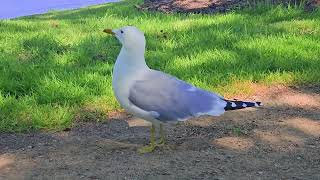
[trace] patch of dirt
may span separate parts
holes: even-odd
[[[208,14],[212,13],[225,12],[236,9],[240,9],[246,7],[255,7],[258,3],[275,4],[282,4],[286,6],[291,5],[297,5],[304,4],[306,11],[313,11],[320,6],[320,0],[306,0],[308,1],[300,0],[273,0],[269,1],[267,0],[263,1],[257,0],[258,1],[236,0],[145,0],[143,5],[136,5],[136,8],[143,10],[160,11],[166,13],[170,13],[174,12],[181,13],[197,13]]]
[[[149,131],[148,123],[129,116],[116,113],[116,118],[108,119],[101,123],[85,122],[79,122],[66,131],[51,133],[43,132],[39,133],[13,134],[4,133],[0,134],[0,179],[139,179],[320,179],[320,86],[310,86],[306,87],[273,87],[265,90],[248,99],[255,99],[264,101],[264,107],[255,109],[253,108],[229,112],[220,117],[203,117],[175,125],[166,127],[168,141],[166,146],[156,149],[154,153],[144,154],[138,154],[136,149],[148,143]]]
[[[189,13],[209,13],[224,12],[228,11],[232,9],[241,8],[247,6],[247,1],[243,0],[146,0],[143,5],[139,6],[137,6],[138,9],[145,10],[159,11],[167,13],[175,12],[182,13],[188,12]]]
[[[310,0],[306,2],[304,7],[306,11],[313,11],[320,7],[320,0]]]

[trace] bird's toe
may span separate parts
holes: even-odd
[[[153,152],[155,150],[156,146],[155,144],[149,144],[151,145],[144,146],[138,149],[138,152],[142,154],[147,153]]]

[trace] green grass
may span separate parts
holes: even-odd
[[[111,77],[113,64],[120,49],[120,45],[115,38],[108,36],[101,31],[105,28],[118,28],[125,25],[135,25],[146,33],[147,47],[146,59],[151,67],[171,74],[205,89],[218,92],[223,95],[231,96],[236,94],[252,92],[251,84],[266,85],[282,84],[286,85],[305,84],[309,83],[320,84],[320,11],[306,14],[299,8],[294,7],[284,8],[280,6],[274,7],[262,6],[254,10],[250,9],[214,15],[186,15],[172,14],[168,15],[151,12],[139,12],[132,6],[142,0],[135,0],[96,6],[76,10],[57,12],[9,20],[0,20],[0,131],[4,132],[36,130],[42,129],[53,130],[59,130],[69,126],[75,120],[101,120],[110,112],[121,109],[113,95],[111,84]],[[165,35],[159,31],[164,30]]]

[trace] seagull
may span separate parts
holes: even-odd
[[[181,121],[185,121],[191,118],[195,118],[203,115],[216,116],[222,115],[225,111],[241,109],[251,107],[257,107],[262,106],[262,102],[252,102],[233,100],[228,100],[218,94],[201,89],[194,86],[175,77],[160,71],[149,68],[144,58],[146,43],[144,33],[134,26],[127,26],[117,29],[104,29],[103,32],[113,35],[120,41],[122,47],[115,63],[113,71],[112,84],[113,89],[116,99],[125,110],[137,117],[151,122],[151,131],[150,144],[137,150],[142,153],[152,152],[158,146],[165,145],[165,136],[163,128],[163,123],[173,123]],[[157,143],[155,139],[155,132],[157,127],[160,131],[160,141]]]

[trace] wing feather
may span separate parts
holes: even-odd
[[[197,117],[201,115],[208,115],[217,116],[223,114],[226,103],[221,96],[195,87],[174,77],[158,71],[150,71],[140,80],[136,81],[130,89],[129,96],[130,102],[136,106],[146,111],[153,111],[158,113],[157,119],[164,122],[185,120],[191,117]]]

